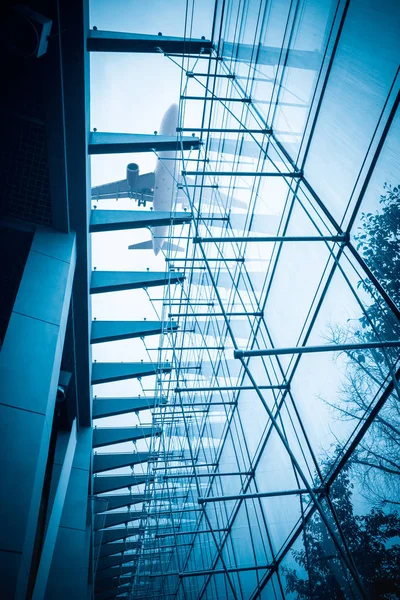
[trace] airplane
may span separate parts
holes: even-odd
[[[173,168],[163,164],[163,159],[176,159],[176,151],[159,151],[155,171],[141,175],[139,171],[139,165],[135,163],[128,163],[126,173],[126,179],[98,186],[92,188],[92,199],[125,198],[130,198],[137,201],[139,207],[146,207],[147,202],[152,202],[155,211],[171,211],[174,185]],[[156,256],[162,248],[180,250],[180,248],[167,243],[168,231],[168,226],[156,226],[151,229],[152,240],[129,246],[129,249],[153,249]],[[166,136],[176,136],[176,129],[178,125],[178,104],[172,104],[163,116],[159,133]]]
[[[139,207],[146,207],[147,202],[152,202],[154,211],[162,211],[171,212],[173,208],[175,183],[181,184],[181,178],[178,174],[174,176],[175,159],[177,158],[177,151],[159,151],[156,166],[154,172],[140,174],[138,163],[129,163],[126,168],[126,178],[121,180],[93,187],[91,191],[93,200],[129,198],[137,201]],[[150,228],[151,240],[141,242],[128,246],[129,250],[152,249],[157,256],[162,249],[165,253],[171,250],[180,252],[184,250],[179,246],[168,242],[168,226],[157,226]],[[176,131],[178,124],[178,104],[172,104],[165,113],[162,119],[159,134],[166,136],[176,136]],[[176,200],[186,210],[189,206],[186,196],[183,191],[179,194],[179,188],[183,189],[183,185],[176,186],[178,193]],[[214,204],[214,197],[205,189],[202,194],[202,204]],[[229,204],[233,207],[247,209],[247,204],[237,199],[230,199]],[[218,192],[218,198],[223,206],[229,202],[227,197]],[[231,216],[231,224],[234,228],[235,215]],[[186,183],[195,183],[189,177]],[[164,163],[164,159],[170,159]]]

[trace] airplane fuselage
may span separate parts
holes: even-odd
[[[165,211],[170,212],[172,209],[174,184],[174,180],[176,164],[173,160],[165,162],[161,159],[170,158],[176,159],[176,151],[164,151],[159,153],[159,156],[155,170],[155,181],[153,197],[153,206],[155,211]],[[159,131],[160,135],[176,136],[176,130],[178,123],[178,105],[174,104],[169,107],[164,116]],[[168,236],[168,226],[158,226],[151,229],[154,253],[157,255],[166,241]]]

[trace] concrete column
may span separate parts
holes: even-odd
[[[0,589],[3,598],[25,599],[35,537],[49,446],[57,387],[72,288],[75,265],[75,234],[65,234],[42,228],[35,233],[0,355],[0,456],[2,479],[0,490]]]
[[[86,600],[88,593],[88,580],[91,525],[91,512],[88,508],[88,501],[92,447],[92,429],[87,427],[79,429],[75,454],[62,515],[46,589],[45,600],[72,600]],[[60,445],[57,445],[54,470],[61,469],[63,462],[63,451],[59,452]]]
[[[54,552],[63,513],[72,470],[77,441],[77,437],[76,418],[72,424],[71,431],[68,432],[68,436],[63,445],[65,448],[64,459],[58,470],[57,485],[54,495],[50,512],[49,510],[46,532],[42,547],[39,566],[36,574],[36,578],[32,595],[32,600],[42,600],[45,594],[51,566],[53,561]]]

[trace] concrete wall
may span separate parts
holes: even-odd
[[[75,235],[59,233],[52,230],[44,229],[36,231],[22,278],[0,355],[0,461],[1,465],[0,506],[1,523],[0,534],[0,588],[2,598],[25,599],[48,452],[57,387],[75,267]]]
[[[45,596],[45,600],[72,600],[86,600],[88,593],[88,572],[91,528],[90,513],[88,516],[88,498],[91,456],[92,452],[92,429],[88,427],[79,429],[74,460],[55,548]],[[62,439],[57,446],[54,471],[60,470],[63,462],[63,450]]]

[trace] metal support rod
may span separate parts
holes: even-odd
[[[154,574],[149,576],[153,578],[157,577],[172,576],[178,576],[179,578],[194,577],[198,576],[215,575],[230,573],[236,573],[248,571],[259,570],[268,570],[276,568],[275,566],[270,564],[265,565],[255,565],[247,567],[241,567],[221,569],[199,571],[177,572],[170,572]]]
[[[220,177],[237,177],[285,177],[298,178],[302,177],[302,172],[297,171],[289,172],[274,172],[234,171],[190,171],[182,170],[182,176],[197,176]],[[243,130],[242,133],[246,133]]]
[[[247,357],[262,356],[269,356],[286,355],[290,354],[295,355],[310,353],[329,352],[338,352],[352,350],[363,350],[396,347],[400,347],[400,340],[387,340],[389,341],[342,344],[334,345],[336,344],[313,346],[305,346],[286,348],[277,348],[254,350],[234,350],[234,358],[238,359]]]
[[[217,386],[215,387],[204,387],[196,389],[190,388],[182,388],[178,387],[174,389],[174,393],[193,392],[201,392],[205,391],[209,392],[234,391],[254,391],[254,386]],[[267,390],[286,390],[290,387],[287,385],[260,385],[258,389]]]
[[[173,536],[189,535],[206,534],[225,532],[230,531],[226,528],[221,528],[223,529],[203,530],[195,530],[191,531],[175,532],[163,533],[155,534],[154,538],[163,538]]]
[[[191,188],[198,188],[205,189],[203,188],[212,189],[218,189],[220,186],[217,184],[189,184],[186,186],[181,185],[183,184],[178,184],[177,188],[182,190],[186,188],[186,187]],[[202,217],[200,217],[200,219],[205,219]],[[224,218],[224,220],[229,220],[226,218]]]
[[[156,421],[160,426],[163,425],[176,425],[177,423],[181,423],[183,422],[185,417],[188,419],[192,419],[194,415],[199,414],[205,414],[208,412],[205,410],[201,411],[198,411],[190,413],[191,414],[184,413],[185,416],[181,415],[174,415],[173,418],[169,419],[162,418]]]
[[[181,544],[172,545],[152,546],[146,547],[141,549],[145,552],[142,555],[146,556],[146,550],[153,550],[174,549],[178,547],[188,547],[192,545],[191,543],[179,543]]]
[[[147,348],[148,351],[156,351],[160,350],[167,351],[171,350],[175,351],[196,350],[222,350],[226,349],[222,346],[194,346],[190,347],[190,346],[185,347],[181,346],[183,347],[173,347],[169,348],[169,347]]]
[[[200,571],[184,572],[179,574],[180,579],[181,578],[198,576],[209,575],[214,575],[230,573],[237,573],[256,570],[268,570],[275,569],[275,565],[271,564],[267,564],[265,565],[254,565],[247,567],[228,568],[224,569],[218,569],[206,571]]]
[[[210,317],[208,316],[217,317],[224,317],[222,316],[231,317],[247,317],[245,316],[263,317],[263,311],[255,311],[253,312],[237,312],[215,313],[211,312],[199,313],[168,313],[169,318],[175,318],[198,317]]]
[[[212,97],[196,96],[189,96],[181,95],[180,98],[182,100],[191,100],[208,101],[235,102],[250,103],[252,102],[251,98],[238,98],[220,97],[216,97],[210,96]]]
[[[238,242],[274,242],[272,243],[281,242],[324,242],[347,243],[347,238],[346,233],[341,235],[327,236],[267,236],[225,237],[207,237],[207,238],[199,236],[193,237],[193,243],[196,244],[202,243],[225,242],[231,243]]]
[[[256,129],[234,128],[195,128],[181,127],[177,127],[176,130],[178,133],[183,132],[189,132],[212,133],[230,133],[247,134],[245,133],[254,134],[272,134],[272,129]],[[200,175],[204,174],[203,172],[199,172]],[[192,174],[191,172],[186,174]]]
[[[176,408],[178,409],[182,407],[185,408],[195,408],[199,406],[213,407],[214,406],[232,406],[237,404],[237,402],[229,401],[225,402],[201,402],[192,404],[190,403],[183,403],[177,406],[173,405],[169,405],[169,408]]]
[[[234,79],[237,77],[233,74],[219,74],[199,73],[195,73],[191,71],[187,71],[185,75],[189,78],[198,77],[217,78],[221,78]]]
[[[175,301],[177,302],[172,301],[164,302],[163,306],[213,306],[216,304],[213,302],[204,302],[200,301],[196,302],[189,299],[190,300],[184,301]],[[194,330],[184,330],[184,332],[194,333]],[[151,299],[154,301],[160,301],[165,299]],[[183,330],[179,330],[180,332]]]
[[[252,475],[252,470],[247,472],[230,472],[222,473],[218,472],[206,473],[179,474],[173,475],[166,475],[162,476],[162,479],[168,479],[187,478],[191,478],[195,476],[198,477],[204,477],[229,476],[248,476]]]
[[[239,262],[244,263],[246,258],[242,257],[234,257],[226,258],[221,256],[214,258],[207,258],[207,262]],[[180,262],[189,262],[204,261],[203,257],[187,257],[185,258],[165,258],[165,262],[173,262],[171,263]]]
[[[168,467],[168,470],[175,469],[190,468],[191,466],[192,465],[187,466],[183,465],[179,465],[173,466],[165,465],[167,466],[159,467],[153,467],[153,471],[160,470],[164,470]],[[217,463],[206,463],[204,464],[195,464],[196,468],[206,467],[213,468],[217,467]]]
[[[198,497],[198,503],[202,505],[202,504],[215,502],[226,502],[230,501],[243,500],[263,498],[296,495],[309,494],[309,490],[305,489],[300,489],[286,490],[271,492],[265,492],[245,494],[232,495],[228,496],[202,497]],[[324,493],[324,488],[315,488],[313,493]]]
[[[205,60],[211,61],[213,60],[219,62],[224,60],[224,58],[219,56],[204,55],[200,54],[201,55],[196,56],[196,61],[204,59]],[[187,58],[192,58],[191,54],[185,53],[179,53],[164,52],[164,56],[168,57]]]
[[[207,158],[194,158],[184,157],[184,161],[186,162],[190,161],[191,162],[200,162],[209,163],[211,159]],[[168,157],[160,156],[159,158],[162,162],[167,161],[181,162],[181,158],[173,157]],[[180,189],[179,186],[178,184],[178,188]]]
[[[165,509],[161,509],[160,512],[151,512],[147,513],[147,517],[151,518],[170,515],[171,514],[175,514],[195,512],[202,512],[202,509],[198,508],[183,508],[181,509],[170,509],[172,510]]]

